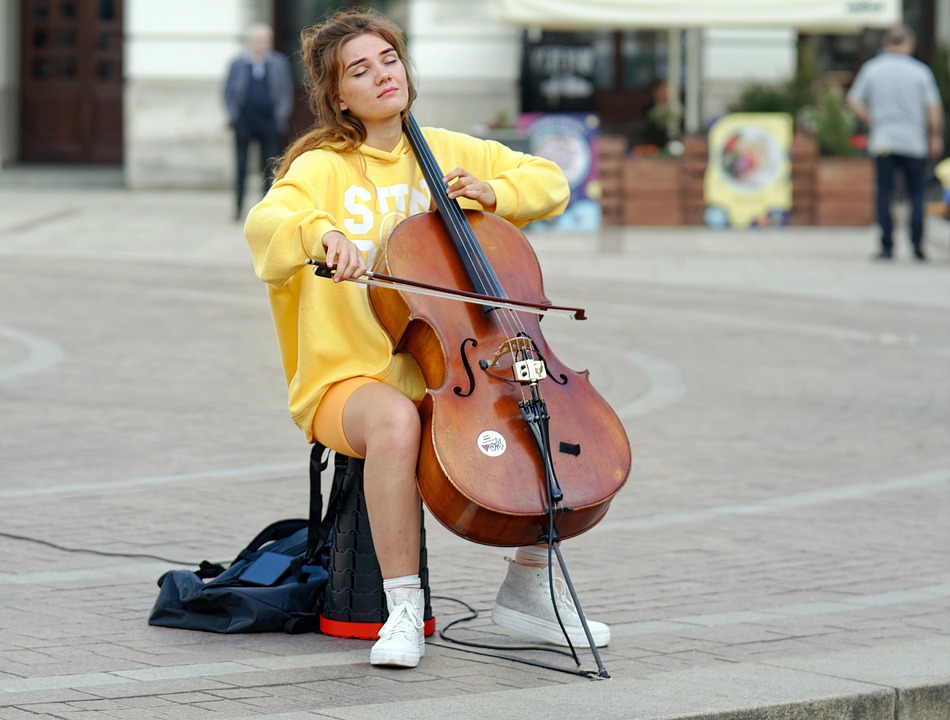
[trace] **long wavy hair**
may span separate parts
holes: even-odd
[[[365,34],[376,34],[392,46],[406,69],[409,101],[403,115],[407,114],[416,96],[416,91],[411,75],[411,64],[402,32],[397,25],[375,10],[341,10],[324,22],[305,29],[301,33],[302,55],[308,72],[305,80],[310,108],[315,116],[314,127],[293,142],[279,159],[274,178],[283,178],[294,159],[307,151],[318,148],[328,143],[341,144],[344,151],[356,149],[366,140],[366,129],[362,122],[348,110],[340,110],[339,87],[342,75],[340,55],[342,46],[350,40]]]

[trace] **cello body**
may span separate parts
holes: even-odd
[[[584,533],[603,518],[611,500],[627,481],[631,463],[630,445],[620,419],[590,384],[587,371],[574,371],[562,365],[544,339],[537,313],[492,309],[480,305],[371,286],[368,297],[377,318],[393,340],[397,352],[410,352],[422,371],[428,390],[420,408],[423,434],[417,469],[419,493],[432,514],[452,532],[477,543],[498,546],[526,546],[546,540],[552,523],[557,540]],[[440,213],[430,212],[404,219],[391,234],[382,261],[388,274],[421,279],[445,287],[478,290]],[[460,210],[507,296],[548,306],[537,258],[523,233],[508,222],[490,213]],[[549,453],[544,452],[518,407],[526,398],[526,386],[514,380],[512,338],[545,364],[547,378],[538,381],[549,420],[546,424]],[[552,505],[548,479],[552,470],[564,498]]]

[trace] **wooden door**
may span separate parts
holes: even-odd
[[[23,161],[116,163],[122,161],[122,0],[23,0],[21,7],[21,88],[21,157]]]

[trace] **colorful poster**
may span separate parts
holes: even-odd
[[[517,128],[528,137],[528,153],[554,161],[562,169],[570,185],[571,196],[568,206],[562,215],[552,220],[532,223],[532,229],[543,228],[577,230],[598,230],[601,224],[600,189],[599,171],[595,149],[599,118],[595,115],[587,113],[562,113],[556,114],[530,113],[520,116]]]
[[[708,134],[708,162],[704,181],[705,217],[707,226],[741,228],[787,225],[792,203],[791,161],[790,155],[794,124],[790,115],[782,113],[736,113],[723,116],[714,122]]]

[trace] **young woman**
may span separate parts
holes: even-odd
[[[424,653],[423,598],[419,577],[419,498],[414,477],[421,431],[417,406],[426,392],[421,372],[411,356],[393,352],[392,342],[373,316],[362,286],[348,281],[371,269],[393,228],[408,216],[430,210],[431,197],[403,130],[403,120],[416,95],[402,34],[394,24],[375,12],[346,11],[302,32],[302,53],[309,73],[310,101],[316,115],[314,128],[291,146],[282,159],[272,189],[249,214],[245,228],[258,276],[267,284],[287,382],[291,416],[308,438],[345,455],[364,458],[364,492],[389,613],[369,658],[374,665],[414,667]],[[440,129],[427,128],[422,131],[449,184],[448,194],[464,207],[493,212],[518,226],[561,213],[568,202],[569,188],[559,168],[547,160],[515,152],[498,143]],[[493,609],[495,622],[564,645],[548,592],[546,548],[519,548]],[[571,600],[561,596],[558,609],[575,643],[587,642]],[[332,281],[314,276],[307,264],[309,258],[323,260],[336,271]],[[598,646],[609,642],[609,627],[600,623],[589,623]]]

